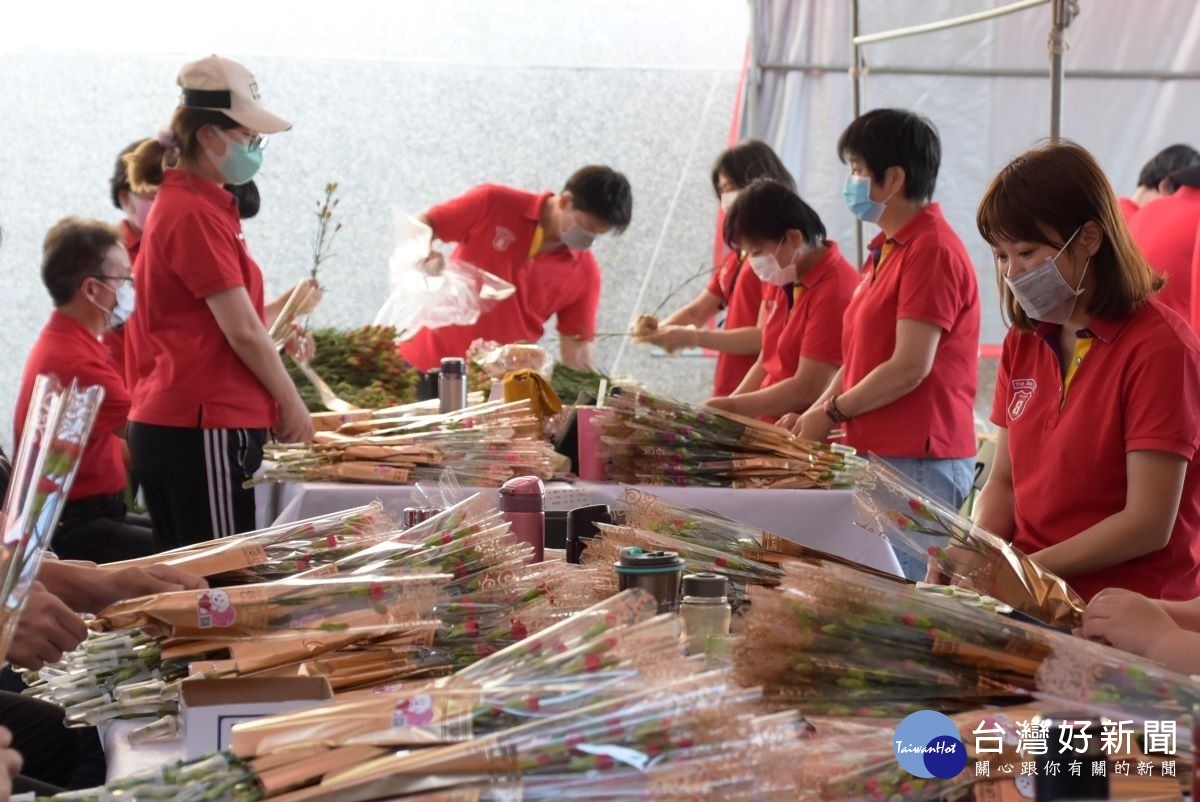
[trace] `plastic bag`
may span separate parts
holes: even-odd
[[[516,292],[512,284],[467,262],[446,258],[441,269],[435,272],[426,264],[432,245],[433,232],[430,227],[412,216],[396,210],[394,216],[398,243],[389,261],[389,282],[392,292],[375,317],[374,325],[393,325],[400,333],[400,340],[410,339],[422,328],[437,328],[449,325],[470,325],[476,322],[481,314]]]
[[[490,378],[501,379],[508,373],[519,370],[533,370],[549,378],[553,362],[551,356],[540,345],[525,343],[515,343],[502,345],[495,342],[477,339],[469,346],[467,355],[470,360],[481,368]]]

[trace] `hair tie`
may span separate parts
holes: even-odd
[[[179,142],[173,131],[169,129],[161,129],[156,136],[157,141],[166,151],[171,151],[179,149]]]

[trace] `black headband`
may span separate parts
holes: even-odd
[[[182,93],[182,105],[186,107],[217,109],[232,109],[232,96],[230,90],[201,90],[183,88]]]

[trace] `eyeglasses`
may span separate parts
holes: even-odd
[[[132,275],[118,276],[111,276],[103,274],[90,274],[90,277],[99,280],[105,280],[121,282],[127,282],[132,286],[134,283],[134,278]]]
[[[240,133],[245,134],[248,138],[245,145],[251,150],[261,150],[265,148],[268,140],[266,135],[259,133],[251,133],[244,129],[238,129]]]

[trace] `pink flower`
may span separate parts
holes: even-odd
[[[584,661],[584,669],[591,672],[599,671],[602,667],[602,661],[599,655],[593,653],[585,656]]]
[[[331,549],[338,547],[338,541],[335,535],[329,534],[326,538],[326,547]]]
[[[384,599],[385,595],[385,588],[381,584],[374,582],[369,584],[368,589],[369,597],[375,601],[380,601]]]

